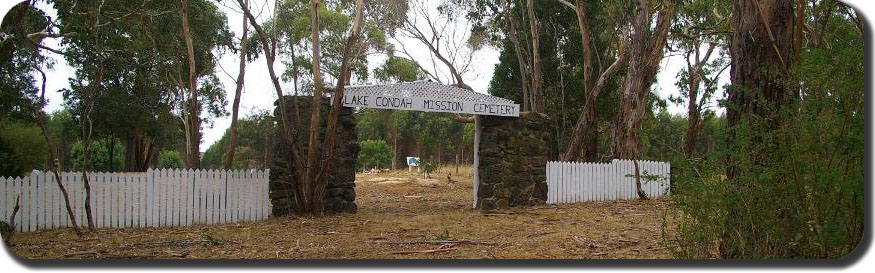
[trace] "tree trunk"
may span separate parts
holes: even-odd
[[[186,53],[188,61],[188,80],[190,97],[188,102],[189,106],[189,110],[188,131],[190,136],[186,144],[186,153],[188,158],[186,167],[196,169],[200,168],[200,156],[199,147],[201,138],[200,131],[200,126],[196,68],[193,49],[193,45],[188,18],[188,0],[182,0],[182,30],[186,46]]]
[[[145,172],[148,168],[154,157],[156,151],[153,150],[154,144],[148,137],[143,135],[138,129],[134,129],[130,136],[126,138],[125,143],[126,148],[125,155],[125,171],[130,172]]]
[[[347,39],[342,58],[341,68],[339,73],[340,77],[334,92],[332,106],[327,122],[326,135],[323,147],[321,165],[315,183],[313,197],[313,204],[311,214],[317,216],[323,215],[324,211],[324,197],[328,182],[329,176],[328,172],[331,168],[336,140],[336,129],[340,112],[343,107],[342,101],[345,87],[348,82],[351,75],[350,68],[350,64],[353,54],[353,48],[357,44],[360,37],[362,17],[363,0],[356,0],[355,16],[353,21],[352,32]],[[318,56],[318,38],[317,40],[318,33],[314,31],[314,56]],[[311,137],[313,133],[313,123],[311,123]],[[318,109],[319,104],[314,104],[314,109]],[[318,62],[314,61],[314,66],[318,66]],[[317,147],[310,146],[311,151]],[[319,120],[317,115],[316,122]],[[316,132],[318,135],[318,126]],[[313,24],[318,26],[318,23]]]
[[[232,116],[230,128],[229,144],[226,153],[225,169],[232,169],[234,157],[236,151],[237,139],[237,125],[238,113],[244,82],[248,41],[248,24],[247,22],[248,18],[244,16],[243,21],[243,28],[241,38],[241,45],[239,69],[238,76],[237,76],[235,97],[232,108]],[[249,0],[245,0],[244,5],[248,7]]]
[[[648,199],[648,198],[645,192],[643,191],[641,181],[641,175],[639,166],[638,161],[636,158],[635,160],[633,160],[635,171],[635,177],[636,191],[639,198],[640,199],[644,200]]]
[[[590,91],[585,101],[583,109],[572,134],[571,140],[562,160],[569,161],[574,161],[579,157],[581,144],[586,140],[587,149],[586,160],[590,162],[596,161],[597,157],[597,147],[598,135],[595,129],[596,117],[595,115],[596,99],[607,84],[608,80],[616,74],[625,63],[626,57],[625,47],[625,42],[621,36],[621,42],[618,48],[618,55],[614,62],[600,75],[596,84]]]
[[[544,103],[543,94],[543,77],[541,69],[541,61],[539,49],[539,40],[538,21],[534,12],[533,1],[531,0],[527,0],[527,7],[529,18],[530,28],[532,40],[533,71],[533,77],[532,75],[533,83],[532,92],[534,102],[533,103],[533,111],[538,113],[543,112]]]
[[[44,111],[42,110],[46,103],[45,97],[46,83],[47,77],[42,69],[38,69],[42,79],[40,102],[39,107],[34,109],[38,124],[46,142],[47,148],[50,158],[52,158],[53,163],[51,168],[57,185],[64,200],[65,208],[72,227],[76,234],[81,234],[81,230],[78,224],[70,202],[69,195],[65,187],[62,183],[60,172],[60,161],[55,149],[53,140],[47,126],[46,121],[48,117]]]
[[[686,57],[688,74],[689,79],[688,83],[688,121],[687,132],[684,141],[684,151],[689,159],[695,155],[695,150],[700,129],[701,117],[701,106],[699,100],[699,91],[704,74],[703,68],[716,46],[716,43],[710,43],[708,49],[704,55],[704,57],[700,57],[699,50],[700,43],[698,41],[693,43],[694,60],[694,64],[690,63],[691,54],[688,52]],[[711,86],[705,86],[701,93],[703,99]]]
[[[397,169],[396,166],[397,160],[398,162],[397,143],[399,135],[396,130],[396,132],[393,138],[393,153],[392,168],[393,170]]]
[[[109,145],[108,149],[109,153],[109,172],[115,172],[114,155],[116,141],[117,141],[115,137],[110,137],[108,146]]]
[[[612,139],[611,150],[615,158],[637,160],[639,153],[639,135],[648,105],[647,100],[650,91],[650,87],[655,78],[659,63],[662,58],[668,30],[674,17],[674,3],[666,0],[658,14],[655,30],[651,30],[651,8],[648,0],[639,0],[636,10],[635,21],[632,26],[633,32],[629,45],[629,51],[627,73],[620,95],[620,106],[618,117],[615,124]]]
[[[320,0],[311,0],[311,24],[312,54],[311,63],[313,75],[313,88],[309,134],[307,162],[304,179],[307,189],[305,193],[308,197],[308,203],[303,209],[312,215],[316,215],[320,212],[316,207],[321,207],[315,199],[319,198],[315,194],[315,184],[317,172],[317,162],[319,158],[319,125],[321,113],[322,97],[323,87],[320,62],[321,62],[321,48],[319,32],[320,26],[319,12]]]
[[[89,231],[94,232],[95,228],[91,206],[91,192],[90,183],[88,175],[89,161],[90,155],[89,150],[93,129],[93,121],[91,117],[95,104],[95,95],[99,87],[97,83],[102,82],[104,69],[102,64],[98,64],[97,71],[97,79],[96,83],[90,83],[85,95],[86,101],[83,102],[85,107],[80,121],[83,139],[82,175],[84,191],[85,191],[84,209],[86,214],[86,218]],[[96,37],[96,28],[95,31],[94,29]]]
[[[728,157],[727,178],[735,188],[741,191],[750,181],[738,179],[738,174],[753,166],[767,169],[767,164],[784,160],[776,144],[781,140],[771,136],[771,132],[778,130],[784,122],[779,113],[785,107],[792,102],[793,92],[790,86],[789,74],[794,52],[794,12],[792,0],[760,1],[736,0],[734,4],[734,10],[732,24],[733,29],[730,50],[731,65],[730,76],[733,88],[728,89],[727,94],[730,107],[727,107],[727,136],[729,145],[733,145],[739,139],[746,139],[745,150]],[[727,258],[744,258],[744,250],[737,247],[726,247],[740,240],[744,243],[757,239],[750,234],[755,233],[753,224],[737,218],[743,213],[739,207],[729,207],[726,225],[731,225],[733,229],[742,232],[740,236],[735,233],[723,235],[719,248],[720,256]],[[762,181],[772,183],[781,181]],[[786,218],[778,220],[790,221]],[[746,130],[739,129],[745,126]],[[791,214],[785,217],[792,218]]]
[[[597,120],[597,114],[595,110],[597,98],[604,87],[608,78],[618,71],[624,56],[624,47],[622,41],[618,49],[618,56],[614,63],[605,70],[599,77],[599,83],[594,86],[592,74],[593,70],[590,28],[587,15],[587,11],[582,0],[578,0],[574,5],[564,0],[560,0],[561,3],[573,9],[576,13],[582,42],[581,46],[583,59],[583,75],[582,79],[585,93],[586,95],[584,105],[573,132],[567,149],[563,156],[562,160],[571,161],[577,160],[580,153],[581,144],[584,144],[585,150],[585,161],[594,163],[597,159],[598,150],[598,133],[595,129],[595,125]]]
[[[522,111],[529,111],[529,90],[530,86],[527,73],[526,62],[521,52],[521,46],[518,37],[518,33],[514,19],[510,12],[510,5],[506,3],[504,15],[507,21],[508,27],[509,29],[508,34],[513,45],[520,75],[522,95]]]
[[[736,128],[744,123],[754,132],[768,132],[778,128],[781,122],[774,108],[788,104],[792,96],[790,89],[785,82],[789,74],[791,58],[794,54],[793,19],[794,14],[792,1],[787,0],[761,2],[736,1],[734,5],[733,34],[730,46],[731,67],[730,74],[732,85],[736,87],[728,89],[728,99],[733,107],[727,107],[728,131],[731,144],[737,136]],[[748,151],[755,164],[764,164],[763,156],[775,156],[773,151]],[[753,137],[751,145],[763,144],[763,138]],[[730,181],[736,177],[731,167],[727,174]]]
[[[89,231],[94,231],[95,229],[92,212],[90,199],[91,195],[90,183],[88,175],[89,161],[89,146],[90,146],[93,123],[91,119],[90,114],[93,109],[94,101],[93,103],[93,96],[87,104],[88,105],[83,115],[82,127],[83,139],[82,175],[84,189],[85,193],[84,208],[86,212],[87,223]]]
[[[268,41],[265,31],[258,23],[248,6],[241,0],[237,1],[245,15],[256,32],[259,40],[265,53],[265,58],[268,71],[278,97],[279,107],[281,109],[280,114],[284,140],[288,142],[291,150],[292,167],[291,169],[297,180],[294,187],[297,202],[300,208],[304,208],[308,206],[309,202],[308,196],[309,190],[309,182],[304,181],[305,175],[305,166],[301,159],[302,157],[301,147],[296,140],[296,135],[292,133],[292,128],[299,124],[297,106],[292,113],[294,120],[290,120],[287,114],[285,100],[279,79],[274,69],[273,65],[275,61],[276,44]]]

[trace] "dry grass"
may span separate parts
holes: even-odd
[[[588,258],[601,259],[624,258],[672,258],[659,242],[666,200],[592,202],[567,205],[549,206],[484,213],[472,210],[471,167],[460,169],[460,175],[455,175],[455,168],[445,167],[430,180],[403,172],[357,176],[358,213],[315,218],[280,217],[258,222],[178,228],[106,229],[79,238],[69,229],[17,234],[13,239],[12,252],[26,258],[423,258]],[[454,183],[447,183],[447,171],[450,176]]]

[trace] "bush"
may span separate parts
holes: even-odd
[[[44,166],[47,156],[47,146],[41,131],[36,125],[18,122],[0,120],[0,176],[21,176],[26,174],[33,170]]]
[[[184,168],[184,163],[182,157],[180,153],[176,151],[162,151],[158,157],[158,161],[157,168],[168,169],[179,169]]]
[[[679,160],[674,162],[673,183],[677,183],[673,205],[677,231],[665,236],[667,246],[680,258],[838,258],[852,252],[861,241],[864,229],[865,139],[864,71],[862,38],[847,25],[842,41],[857,42],[854,46],[836,43],[833,49],[823,48],[804,52],[802,61],[794,70],[796,86],[792,92],[803,92],[790,103],[777,106],[767,105],[771,116],[752,118],[739,123],[727,153],[714,157],[712,161],[694,160]],[[732,170],[733,176],[729,178],[727,170]]]
[[[116,171],[123,168],[125,153],[125,148],[121,141],[117,140],[113,142],[107,139],[92,140],[89,146],[89,171],[101,171],[103,172]],[[84,145],[82,141],[78,141],[72,145],[70,152],[70,158],[72,162],[72,167],[73,171],[82,171],[82,159],[84,155]],[[109,150],[110,145],[114,145],[111,155]]]
[[[437,171],[438,165],[436,164],[431,160],[423,160],[422,162],[421,160],[421,165],[427,179],[431,179],[431,174]]]
[[[358,169],[375,167],[380,168],[387,168],[391,166],[392,154],[387,143],[383,140],[367,140],[359,142],[361,149],[359,153],[358,159],[356,164]]]

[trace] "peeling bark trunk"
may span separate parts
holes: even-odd
[[[186,53],[189,67],[188,76],[189,91],[190,95],[189,102],[189,110],[188,130],[190,138],[187,139],[186,148],[188,160],[187,161],[187,167],[196,169],[200,168],[200,156],[199,147],[201,138],[200,129],[198,94],[196,76],[196,69],[192,41],[188,19],[188,0],[182,0],[182,30],[186,46]]]
[[[241,99],[242,91],[244,85],[247,49],[248,43],[248,21],[247,23],[248,18],[244,16],[243,21],[243,28],[241,38],[241,45],[239,71],[237,78],[237,84],[232,109],[232,116],[230,128],[229,144],[226,153],[225,169],[231,169],[233,165],[233,162],[236,150],[237,140],[237,124],[239,107]],[[245,0],[244,4],[248,9],[249,0]]]
[[[83,141],[82,174],[83,184],[85,191],[84,210],[85,208],[88,228],[89,231],[94,231],[95,229],[90,201],[91,195],[90,183],[88,173],[90,155],[88,149],[90,145],[93,125],[93,121],[91,119],[90,114],[94,106],[93,97],[92,97],[83,116],[83,123],[82,127],[83,135]]]
[[[543,77],[541,69],[541,61],[539,49],[539,40],[538,21],[534,12],[533,1],[531,0],[527,0],[527,5],[532,43],[532,52],[533,66],[532,85],[533,111],[538,113],[543,112],[544,103],[543,92]]]
[[[629,45],[629,60],[626,77],[620,95],[620,111],[614,127],[611,147],[614,157],[620,159],[637,159],[639,152],[639,136],[647,107],[647,99],[660,62],[663,56],[662,52],[666,42],[666,36],[674,16],[674,4],[670,1],[664,2],[661,10],[659,11],[655,29],[651,31],[651,9],[649,1],[640,0],[636,9],[635,21],[632,26],[633,33]]]
[[[510,6],[506,4],[504,13],[509,29],[508,34],[514,47],[515,54],[517,61],[521,80],[522,98],[522,111],[530,111],[529,102],[529,91],[530,85],[528,78],[525,59],[521,52],[521,48],[518,36],[518,31],[513,17],[510,13]]]
[[[350,65],[353,54],[353,49],[360,38],[363,4],[363,0],[356,0],[356,9],[351,34],[347,39],[343,54],[340,75],[334,93],[332,96],[333,100],[327,123],[326,135],[323,147],[321,164],[315,185],[314,194],[312,199],[314,203],[312,215],[321,216],[324,212],[324,197],[329,178],[329,172],[333,158],[335,145],[337,136],[336,131],[340,111],[342,110],[343,105],[342,101],[345,87],[351,75],[350,69]],[[314,104],[314,109],[318,109],[319,104]],[[314,45],[314,55],[316,55],[316,49]],[[311,151],[316,147],[310,146]],[[318,119],[316,119],[316,125],[318,125]],[[316,132],[318,135],[318,126]],[[311,127],[313,124],[311,120]]]
[[[136,129],[135,128],[133,134],[124,140],[126,148],[125,155],[125,171],[130,172],[144,172],[148,169],[151,162],[155,155],[155,151],[153,149],[153,144],[151,140]]]
[[[317,213],[316,207],[322,207],[315,202],[315,184],[317,173],[317,161],[319,157],[318,149],[319,141],[319,123],[321,114],[322,96],[323,88],[321,66],[320,68],[321,56],[319,30],[320,27],[319,12],[320,0],[311,0],[311,24],[312,54],[311,63],[314,83],[311,106],[311,114],[310,121],[307,162],[304,179],[306,198],[304,203],[308,204],[302,209],[313,215]]]
[[[648,198],[645,192],[643,191],[641,181],[641,177],[640,170],[637,158],[636,160],[633,160],[635,171],[635,182],[637,195],[640,197],[638,198],[644,200],[648,199]]]
[[[569,161],[573,161],[578,159],[580,152],[581,144],[585,144],[585,161],[594,163],[597,159],[597,149],[598,133],[595,129],[595,125],[597,120],[597,115],[595,110],[597,98],[609,79],[617,72],[624,61],[625,55],[624,37],[620,37],[621,43],[618,48],[618,54],[617,58],[599,77],[598,83],[594,86],[591,79],[592,75],[591,40],[589,29],[589,24],[583,4],[583,1],[579,0],[574,6],[563,0],[563,4],[567,5],[575,10],[582,38],[582,43],[584,71],[584,75],[583,79],[586,96],[583,108],[571,136],[572,136],[567,149],[563,156],[562,160]]]
[[[690,64],[690,52],[686,54],[688,74],[689,80],[687,84],[688,90],[688,107],[687,111],[688,117],[688,122],[687,131],[684,140],[684,151],[689,159],[695,155],[695,150],[700,130],[701,116],[701,103],[699,100],[699,91],[704,75],[703,67],[707,62],[716,47],[716,43],[710,43],[704,57],[700,57],[699,50],[700,43],[698,41],[694,43],[695,50],[694,64]],[[704,97],[710,86],[706,86],[701,95]]]

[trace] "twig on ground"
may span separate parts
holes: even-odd
[[[422,250],[406,251],[402,251],[388,252],[391,254],[405,254],[424,253],[428,253],[443,252],[456,250],[459,248],[439,248],[435,249]]]
[[[369,243],[388,244],[442,244],[440,245],[447,244],[463,244],[486,245],[493,245],[496,243],[491,241],[467,240],[430,240],[428,241],[369,241]]]
[[[552,231],[548,231],[550,232],[541,232],[529,235],[526,237],[529,238],[536,237],[545,235],[549,234],[553,234],[558,232]]]
[[[330,231],[326,231],[328,232],[315,233],[315,235],[351,235],[351,233],[340,232]]]

